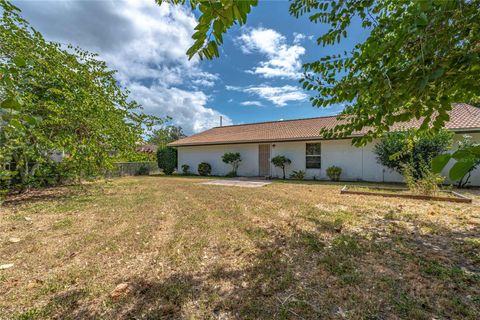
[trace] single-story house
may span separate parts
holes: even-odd
[[[403,176],[379,164],[373,151],[375,141],[363,147],[356,147],[352,145],[351,138],[330,140],[322,138],[319,133],[321,128],[333,128],[338,122],[335,116],[327,116],[314,118],[256,123],[216,127],[170,143],[169,146],[176,147],[178,151],[178,168],[185,164],[190,166],[192,172],[196,172],[199,163],[206,162],[212,166],[212,175],[225,175],[231,170],[231,166],[222,162],[221,156],[227,152],[240,152],[242,160],[237,173],[241,176],[282,177],[282,170],[271,163],[271,159],[278,155],[283,155],[290,159],[291,163],[287,168],[287,176],[294,170],[305,170],[307,179],[327,179],[326,169],[333,165],[341,167],[343,171],[340,180],[353,181],[392,182],[403,182]],[[454,138],[457,142],[465,134],[472,136],[474,140],[480,141],[480,108],[465,104],[455,104],[450,114],[450,119],[445,125],[447,129],[455,133]],[[417,120],[395,125],[395,130],[404,130],[418,127],[421,122]],[[476,169],[471,178],[471,185],[480,185],[480,170]],[[443,175],[449,176],[446,170]]]

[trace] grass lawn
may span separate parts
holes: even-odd
[[[325,183],[290,183],[276,182],[261,188],[246,188],[200,185],[201,178],[131,177],[77,187],[51,189],[9,201],[0,208],[0,265],[14,263],[13,267],[0,271],[0,318],[11,319],[78,318],[85,319],[178,319],[317,319],[321,318],[342,319],[480,319],[480,196],[474,195],[474,204],[462,204],[339,194],[341,185]],[[112,291],[122,282],[128,284],[113,298]]]

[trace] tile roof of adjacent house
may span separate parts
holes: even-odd
[[[150,154],[156,153],[158,148],[156,145],[150,144],[143,144],[136,148],[137,153],[138,152],[147,153],[152,153]]]
[[[335,116],[291,120],[266,122],[216,127],[205,131],[176,141],[169,144],[171,146],[183,146],[206,145],[261,142],[292,141],[322,139],[319,133],[321,128],[332,128],[339,123]],[[452,131],[469,131],[480,130],[480,108],[475,107],[467,104],[455,104],[450,112],[450,120],[446,123],[445,127]],[[395,130],[416,128],[421,124],[421,120],[413,120],[408,122],[395,125],[392,129]]]

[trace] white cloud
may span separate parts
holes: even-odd
[[[285,37],[276,31],[271,29],[260,28],[250,29],[250,30],[238,37],[236,43],[240,46],[242,51],[247,54],[258,52],[266,56],[267,60],[260,62],[258,66],[246,72],[254,74],[258,74],[266,78],[271,78],[275,77],[297,79],[302,75],[300,71],[302,65],[300,57],[305,53],[305,48],[296,43],[292,45],[288,45]],[[298,33],[296,39],[300,36]]]
[[[288,85],[277,87],[270,86],[264,85],[259,86],[240,87],[236,86],[226,86],[227,91],[228,90],[238,91],[242,92],[255,95],[259,97],[267,100],[273,103],[277,106],[282,107],[286,105],[290,101],[302,101],[308,98],[308,95],[303,92],[299,87]]]
[[[218,74],[213,74],[206,72],[202,72],[197,74],[198,78],[191,81],[194,85],[202,86],[207,87],[212,87],[214,86],[216,81],[220,79],[219,78]]]
[[[145,111],[160,115],[171,115],[175,123],[184,126],[187,131],[194,132],[207,128],[220,113],[205,106],[207,95],[203,92],[195,89],[189,91],[178,89],[179,85],[194,87],[213,87],[220,76],[202,70],[197,58],[189,60],[185,53],[193,42],[191,38],[196,22],[194,15],[182,6],[173,6],[166,4],[159,6],[154,1],[120,0],[85,1],[81,0],[43,1],[17,0],[13,3],[23,10],[22,15],[49,40],[77,45],[84,49],[99,53],[100,57],[112,68],[118,70],[116,77],[122,85],[131,91],[131,96],[145,106]],[[173,102],[168,104],[164,97],[170,97]],[[172,93],[179,94],[178,100]],[[186,114],[192,118],[186,120]],[[141,95],[148,92],[148,96]]]
[[[259,101],[244,101],[240,103],[241,105],[246,106],[256,106],[260,107],[264,105]]]
[[[169,115],[174,117],[174,122],[184,128],[187,133],[197,132],[205,130],[219,125],[220,116],[223,116],[223,124],[227,125],[232,124],[232,120],[227,116],[207,106],[209,97],[201,91],[188,91],[176,88],[167,88],[162,86],[156,85],[148,87],[139,83],[132,83],[130,87],[132,91],[132,97],[144,106],[145,111],[150,114],[154,114],[163,117]]]
[[[208,80],[204,79],[194,79],[196,80],[192,80],[192,82],[193,84],[201,86],[210,87],[214,86],[215,82],[213,81]]]
[[[314,36],[312,35],[307,36],[307,35],[301,33],[293,32],[294,39],[293,42],[295,44],[299,44],[305,40],[306,39],[310,40],[310,41],[314,40]]]
[[[307,36],[301,33],[294,32],[293,34],[294,36],[294,44],[298,44],[302,42],[306,37]]]

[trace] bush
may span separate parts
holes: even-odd
[[[278,155],[280,156],[275,156],[275,157],[271,159],[272,164],[274,164],[274,166],[282,168],[283,174],[283,179],[285,179],[285,166],[291,164],[291,160],[284,156]]]
[[[226,153],[222,156],[222,160],[224,163],[232,165],[232,169],[230,173],[227,175],[232,176],[237,176],[237,172],[239,165],[241,161],[241,157],[240,153],[236,152],[238,153]]]
[[[237,173],[233,171],[231,171],[227,173],[226,176],[227,177],[231,178],[236,177],[237,177]]]
[[[176,167],[177,163],[177,152],[174,148],[168,147],[164,148],[162,148],[157,151],[157,157],[158,167],[163,170],[163,172],[167,175],[171,175],[174,171]]]
[[[150,169],[147,165],[143,164],[138,168],[138,169],[136,173],[134,174],[136,175],[141,175],[139,176],[148,175],[150,174]]]
[[[439,174],[432,171],[428,165],[423,165],[420,167],[421,173],[421,178],[416,178],[413,173],[415,169],[411,164],[405,164],[404,167],[403,174],[405,181],[408,188],[411,192],[418,194],[430,196],[434,196],[440,191],[441,187],[440,187],[443,182],[445,178]]]
[[[203,162],[198,165],[198,174],[202,176],[206,176],[211,174],[211,165],[209,163]]]
[[[452,134],[445,129],[435,134],[427,133],[417,134],[413,131],[399,132],[392,132],[384,135],[380,142],[374,146],[374,152],[377,156],[377,160],[380,164],[398,172],[403,175],[405,165],[411,166],[411,173],[416,179],[422,177],[423,170],[422,167],[430,164],[433,158],[447,150],[451,146]]]
[[[17,164],[13,163],[3,169],[0,166],[0,193],[5,195],[14,191],[22,192],[34,188],[48,187],[70,183],[71,183],[79,179],[80,175],[79,168],[75,166],[75,163],[67,159],[56,161],[46,158],[48,159],[41,159],[28,165],[28,174],[25,175],[19,174],[19,169]]]
[[[180,167],[182,168],[182,173],[185,175],[189,175],[190,173],[190,166],[188,165],[184,164]]]
[[[329,178],[333,181],[339,181],[342,170],[340,167],[335,166],[331,166],[326,169],[326,173]]]
[[[35,180],[33,187],[47,187],[65,184],[74,181],[78,175],[76,169],[70,161],[66,160],[63,160],[59,162],[49,161],[38,166],[34,176]]]
[[[291,179],[302,180],[305,178],[305,171],[301,170],[296,171],[294,170],[290,176]]]

